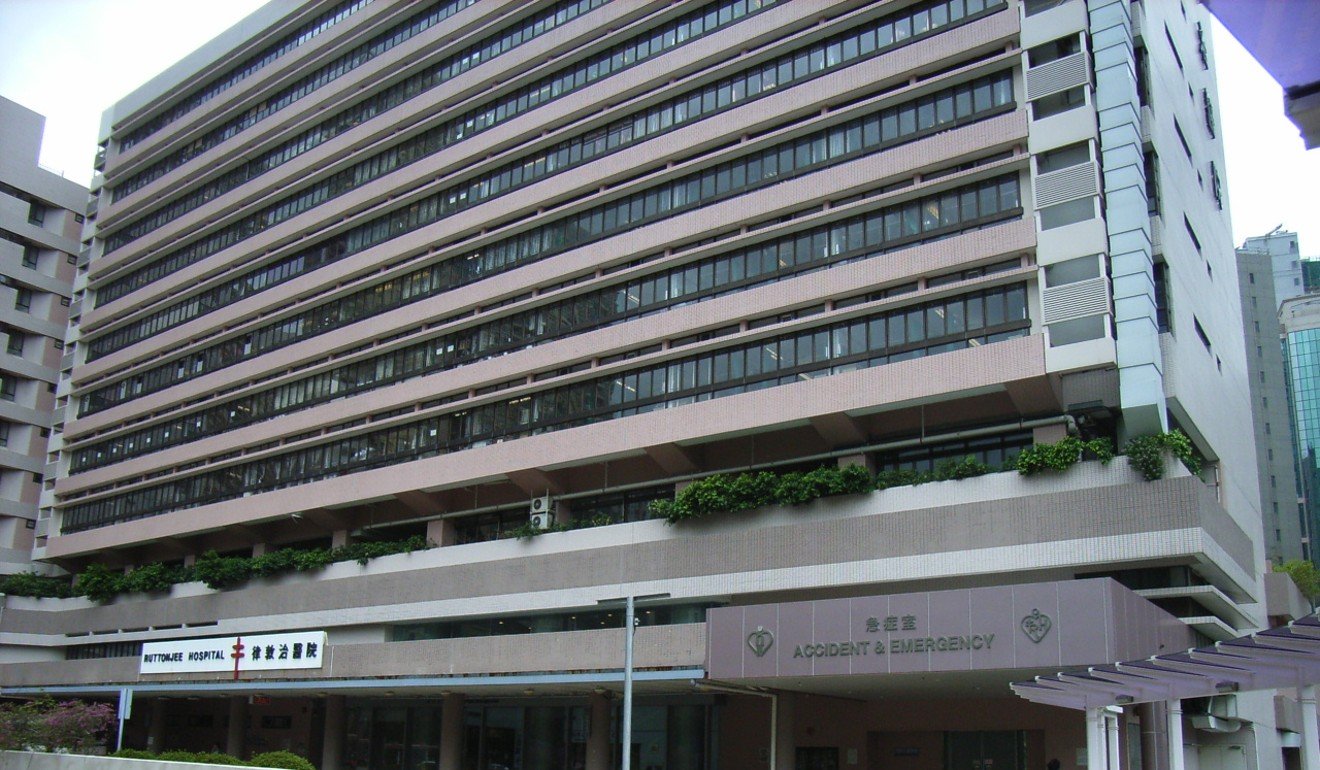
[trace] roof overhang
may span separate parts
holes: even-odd
[[[1242,636],[1203,647],[1136,660],[1090,667],[1084,670],[1037,677],[1032,681],[1012,683],[1012,688],[1020,697],[1039,703],[1077,709],[1087,709],[1163,700],[1203,697],[1231,692],[1304,686],[1320,682],[1320,617],[1310,615],[1284,626]]]

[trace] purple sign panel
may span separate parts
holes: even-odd
[[[1182,649],[1191,644],[1190,631],[1181,622],[1109,579],[1097,579],[713,609],[708,616],[708,673],[716,679],[1032,668],[1096,664]]]

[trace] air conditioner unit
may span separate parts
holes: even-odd
[[[550,529],[554,522],[554,505],[553,500],[549,495],[531,499],[529,507],[530,523],[535,529],[542,530]]]

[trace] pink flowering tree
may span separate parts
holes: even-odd
[[[111,705],[103,703],[86,703],[75,700],[56,702],[48,698],[41,700],[0,704],[0,750],[31,750],[74,753],[87,753],[102,746],[105,737],[116,722],[116,709]]]

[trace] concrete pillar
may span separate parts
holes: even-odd
[[[845,455],[839,456],[836,460],[837,467],[841,469],[846,468],[852,465],[858,465],[866,468],[868,472],[874,474],[876,469],[872,457],[864,453]]]
[[[334,548],[342,547],[348,545],[351,541],[350,532],[346,529],[334,530],[332,533],[331,547]]]
[[[150,714],[150,722],[148,730],[146,750],[158,753],[164,749],[164,734],[167,700],[161,696],[151,699]]]
[[[252,546],[252,550],[251,557],[256,558],[262,556],[269,552],[271,550],[268,543],[262,542],[261,543],[257,543]]]
[[[1180,698],[1167,701],[1168,709],[1168,742],[1169,770],[1185,770],[1185,759],[1183,729],[1183,716]]]
[[[790,692],[783,692],[778,694],[776,721],[776,730],[773,739],[775,743],[775,765],[773,770],[795,770],[796,741],[795,736],[795,694]]]
[[[1137,714],[1140,721],[1141,739],[1141,770],[1169,770],[1167,706],[1164,702],[1152,702],[1137,705]]]
[[[442,710],[442,719],[439,755],[439,770],[461,770],[463,754],[465,696],[460,693],[449,693],[444,696]]]
[[[1107,770],[1120,770],[1119,720],[1120,714],[1107,713],[1104,719],[1106,742]]]
[[[225,753],[241,758],[245,758],[245,741],[247,709],[247,696],[229,696],[229,717]]]
[[[1301,707],[1302,736],[1301,740],[1302,744],[1301,748],[1302,770],[1320,770],[1320,731],[1317,726],[1317,701],[1315,685],[1308,685],[1299,689],[1299,699]]]
[[[1032,431],[1033,435],[1033,442],[1037,444],[1053,444],[1067,437],[1067,425],[1062,423],[1035,427]]]
[[[345,695],[327,695],[325,699],[325,713],[320,770],[339,770],[342,766],[343,745],[347,726],[346,703]]]
[[[453,519],[434,519],[427,522],[426,538],[440,546],[454,545],[457,541],[456,528]]]
[[[1087,765],[1090,770],[1101,770],[1105,767],[1106,741],[1104,733],[1104,708],[1088,708],[1085,713],[1087,748]]]
[[[607,693],[597,694],[593,693],[589,698],[590,710],[589,734],[586,749],[586,770],[609,770],[612,766],[610,733],[613,713],[613,702]]]

